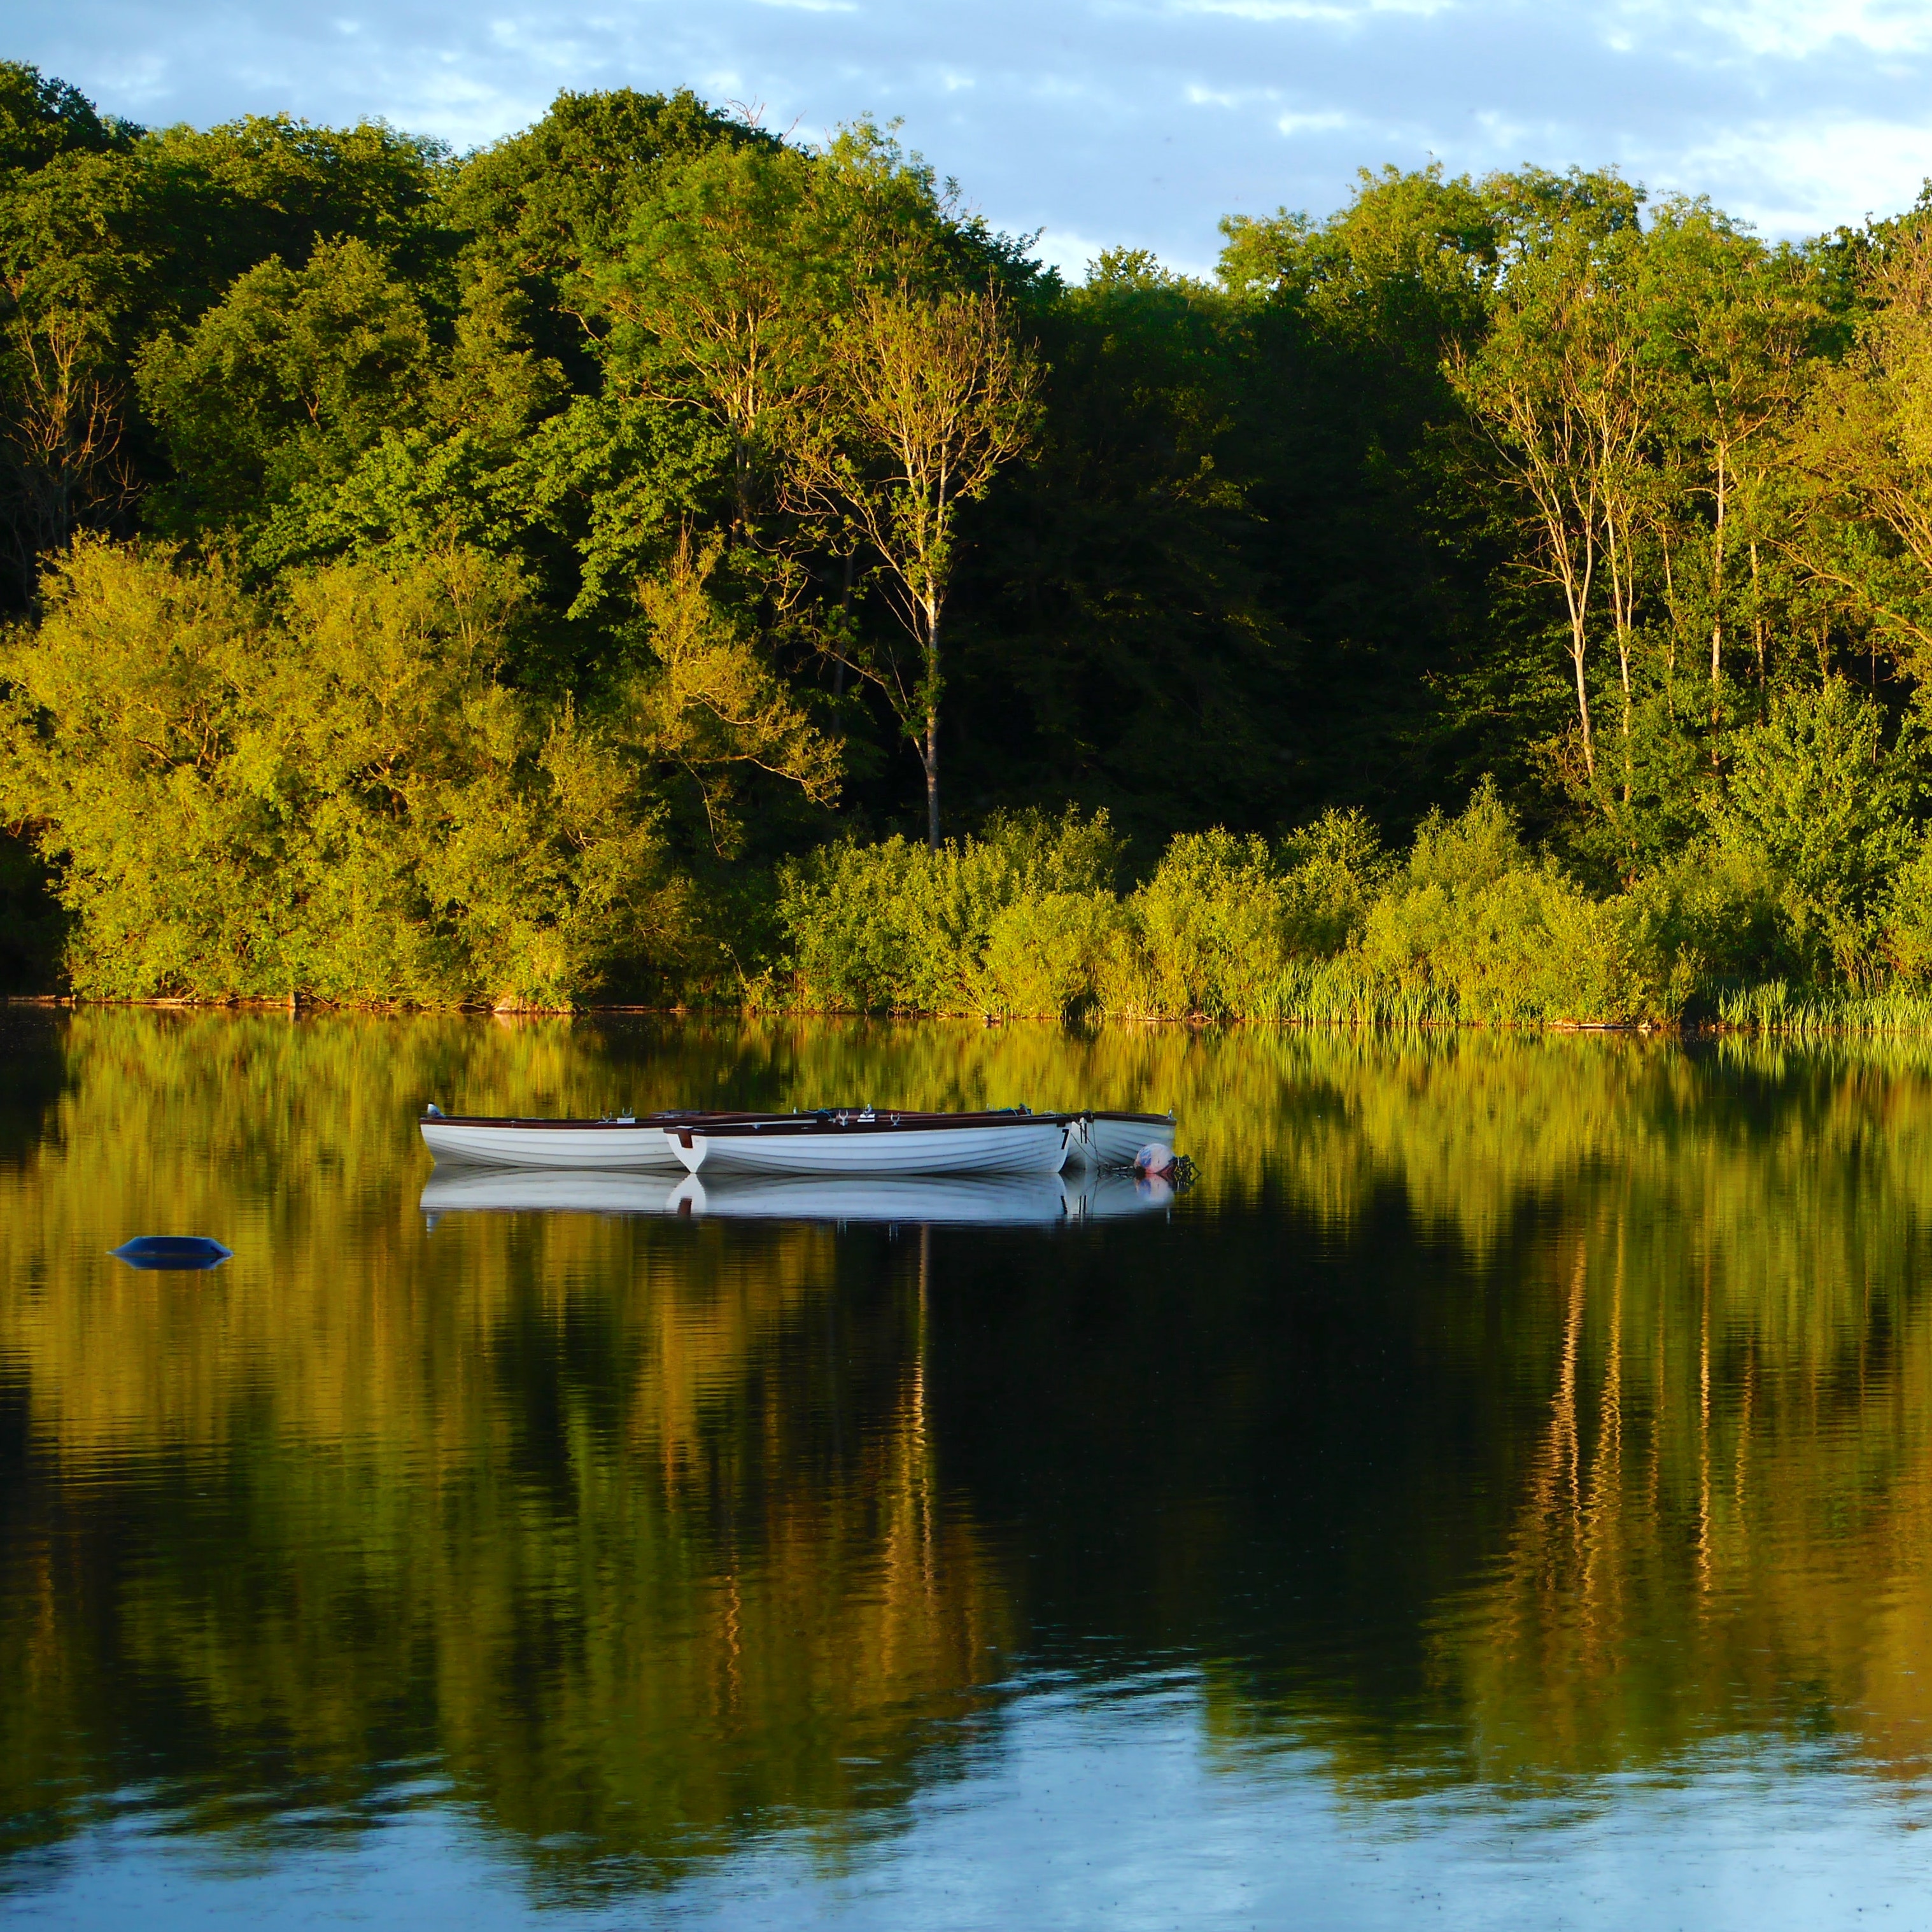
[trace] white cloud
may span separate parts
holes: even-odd
[[[1292,137],[1310,133],[1331,132],[1354,124],[1352,117],[1346,113],[1332,112],[1315,113],[1284,113],[1276,118],[1276,130],[1283,136]]]
[[[1898,4],[1894,0],[1743,0],[1741,4],[1696,8],[1694,16],[1708,26],[1735,39],[1748,53],[1795,59],[1804,58],[1838,43],[1880,55],[1903,56],[1932,48],[1932,10],[1919,4]]]
[[[1805,126],[1781,123],[1739,126],[1669,158],[1659,155],[1650,171],[1654,183],[1688,192],[1718,178],[1747,184],[1725,199],[1725,206],[1768,233],[1805,233],[1909,206],[1932,169],[1932,129],[1888,121],[1820,118]]]
[[[1213,106],[1226,110],[1238,110],[1258,102],[1266,102],[1278,98],[1279,90],[1271,88],[1236,89],[1212,88],[1196,82],[1190,82],[1184,91],[1184,98],[1189,105]]]
[[[1040,259],[1058,269],[1068,281],[1077,283],[1084,279],[1088,266],[1112,243],[1070,229],[1048,226],[1042,234],[1036,250]]]

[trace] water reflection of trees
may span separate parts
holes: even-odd
[[[728,1842],[748,1821],[794,1814],[826,1823],[890,1802],[938,1768],[933,1720],[969,1714],[1010,1637],[1006,1604],[968,1520],[940,1509],[925,1406],[917,1249],[837,1242],[823,1232],[554,1217],[454,1217],[426,1238],[410,1207],[421,1179],[408,1115],[465,1052],[490,1058],[500,1080],[596,1080],[562,1030],[363,1028],[82,1016],[69,1032],[71,1082],[23,1169],[0,1180],[0,1380],[22,1394],[33,1453],[16,1444],[4,1508],[6,1548],[26,1556],[0,1586],[0,1812],[27,1840],[59,1838],[103,1793],[140,1778],[174,1779],[190,1821],[252,1831],[270,1789],[346,1818],[391,1766],[429,1757],[560,1882],[634,1881]],[[104,1259],[110,1238],[148,1224],[222,1230],[238,1258],[209,1276],[140,1276]]]
[[[1912,1770],[1928,1736],[1932,1334],[1919,1276],[1932,1178],[1932,1053],[1899,1046],[1816,1054],[1628,1040],[863,1025],[336,1022],[84,1012],[65,1021],[0,1180],[1,1806],[16,1843],[56,1842],[116,1787],[172,1779],[190,1822],[258,1834],[269,1792],[339,1819],[425,1760],[558,1888],[652,1880],[775,1818],[813,1821],[830,1850],[946,1767],[1017,1644],[1088,1667],[1181,1652],[1202,1664],[1211,1734],[1227,1742],[1319,1736],[1340,1777],[1520,1778],[1654,1764],[1728,1730],[1833,1731],[1880,1763]],[[409,1115],[428,1096],[464,1107],[586,1111],[699,1100],[1175,1106],[1208,1178],[1169,1226],[1092,1230],[1044,1250],[1029,1236],[932,1238],[554,1216],[453,1216],[424,1235]],[[211,1276],[142,1276],[105,1262],[112,1240],[160,1228],[220,1234],[238,1258]]]
[[[1634,1268],[1610,1228],[1577,1241],[1564,1299],[1564,1343],[1506,1556],[1493,1577],[1454,1606],[1438,1639],[1443,1670],[1469,1712],[1478,1769],[1498,1777],[1656,1763],[1738,1728],[1822,1738],[1892,1775],[1922,1777],[1932,1752],[1932,1334],[1918,1274],[1927,1246],[1908,1210],[1891,1255],[1865,1231],[1862,1270],[1834,1295],[1822,1273],[1790,1283],[1778,1243],[1674,1254],[1668,1276]],[[1828,1334],[1809,1298],[1838,1320]]]
[[[1486,1386],[1490,1428],[1512,1442],[1506,1516],[1486,1526],[1465,1575],[1417,1609],[1432,1739],[1396,1745],[1391,1730],[1307,1702],[1255,1700],[1252,1673],[1226,1673],[1213,1702],[1231,1738],[1267,1733],[1287,1718],[1328,1738],[1339,1772],[1378,1778],[1422,1750],[1442,1775],[1506,1780],[1663,1766],[1736,1731],[1822,1742],[1890,1774],[1922,1776],[1932,1744],[1932,1302],[1924,1286],[1932,1210],[1932,1052],[1883,1042],[1798,1055],[1736,1040],[1695,1051],[1635,1042],[1537,1043],[1522,1051],[1466,1038],[1402,1064],[1310,1052],[1359,1179],[1352,1210],[1325,1153],[1288,1154],[1277,1174],[1283,1192],[1331,1220],[1360,1214],[1376,1175],[1474,1265],[1468,1282],[1446,1280],[1412,1305],[1441,1342],[1433,1400]]]

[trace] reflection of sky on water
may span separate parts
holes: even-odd
[[[526,1874],[490,1836],[446,1808],[404,1810],[346,1850],[290,1850],[256,1868],[191,1840],[158,1844],[146,1829],[102,1828],[68,1848],[69,1876],[8,1901],[14,1922],[89,1931],[139,1923],[150,1932],[217,1922],[315,1928],[358,1923],[509,1932],[509,1928],[630,1926],[979,1932],[981,1928],[1331,1927],[1402,1932],[1422,1924],[1503,1932],[1687,1925],[1721,1932],[1844,1925],[1862,1912],[1923,1922],[1932,1803],[1810,1754],[1730,1740],[1681,1766],[1576,1783],[1559,1794],[1502,1807],[1481,1787],[1365,1804],[1336,1789],[1319,1749],[1301,1745],[1228,1756],[1207,1741],[1196,1685],[1178,1673],[1095,1692],[1051,1683],[1013,1695],[996,1738],[974,1749],[964,1776],[926,1790],[906,1808],[898,1828],[832,1858],[800,1833],[767,1832],[676,1890],[590,1910],[532,1898]]]

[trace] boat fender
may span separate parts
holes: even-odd
[[[1136,1155],[1132,1166],[1136,1175],[1145,1178],[1172,1179],[1175,1169],[1176,1157],[1172,1147],[1157,1141],[1144,1144]]]

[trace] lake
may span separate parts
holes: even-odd
[[[1870,1910],[1924,1923],[1932,1862],[1932,1044],[1654,1039],[680,1021],[393,1019],[14,1007],[0,1014],[0,1916],[22,1925],[996,1927],[1818,1926]],[[412,1120],[427,1100],[469,1112],[876,1104],[1174,1108],[1201,1178],[1178,1196],[1031,1198],[1009,1226],[979,1213],[734,1214],[593,1190],[578,1205],[436,1189]],[[234,1252],[210,1273],[140,1272],[107,1252],[140,1234],[208,1234]]]

